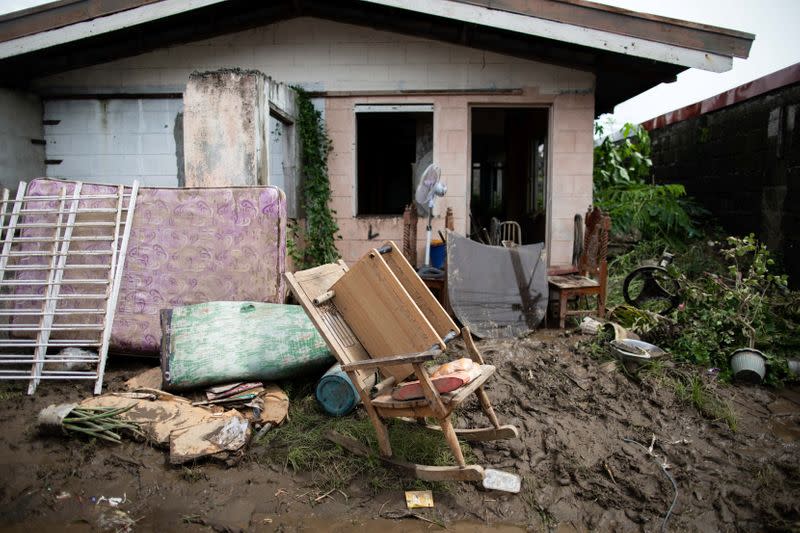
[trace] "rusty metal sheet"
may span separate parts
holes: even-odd
[[[520,335],[536,328],[545,316],[548,299],[548,289],[545,263],[542,259],[543,243],[508,248],[484,245],[452,232],[448,232],[447,247],[447,286],[449,301],[455,316],[477,336],[483,338],[506,338]]]

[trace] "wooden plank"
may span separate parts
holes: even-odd
[[[581,276],[548,276],[548,283],[553,285],[561,289],[584,288],[599,287],[599,283],[595,280]]]
[[[475,442],[497,440],[501,440],[519,437],[519,433],[516,427],[512,425],[503,425],[498,427],[468,428],[455,428],[455,432],[458,437],[469,442]],[[436,425],[427,424],[422,426],[429,430],[434,431],[441,432],[442,428]],[[415,418],[402,417],[399,419],[415,425],[419,423]]]
[[[367,368],[393,365],[421,363],[433,360],[441,352],[437,351],[429,351],[416,354],[406,354],[382,358],[378,360],[364,360],[342,365],[342,369],[346,371],[362,368]]]
[[[325,341],[330,350],[341,364],[346,364],[370,359],[370,357],[332,302],[328,301],[318,306],[314,305],[312,299],[328,291],[333,284],[347,272],[347,267],[342,264],[328,264],[295,273],[286,273],[285,278],[290,289],[305,311]],[[361,369],[351,373],[358,378],[353,382],[360,391],[365,387],[373,375],[372,371]]]
[[[391,246],[392,252],[381,255],[392,271],[440,337],[444,338],[450,331],[459,331],[457,326],[428,288],[404,256],[400,248],[392,241],[387,241],[383,246]]]
[[[372,359],[402,354],[427,351],[437,344],[443,351],[446,346],[378,252],[374,250],[363,257],[331,287],[335,293],[333,302]],[[380,369],[385,376],[394,376],[398,383],[413,373],[411,364]]]

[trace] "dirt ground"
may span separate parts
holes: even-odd
[[[520,440],[472,444],[479,463],[522,475],[524,489],[517,495],[488,491],[467,482],[434,494],[436,508],[420,514],[429,520],[381,518],[405,512],[402,487],[373,494],[367,478],[359,478],[345,490],[326,494],[315,491],[307,473],[293,473],[282,465],[265,463],[255,445],[234,468],[214,463],[175,468],[166,463],[166,452],[133,441],[116,446],[38,434],[34,424],[38,411],[49,404],[80,400],[91,392],[85,383],[44,383],[32,398],[27,397],[21,384],[0,384],[0,531],[30,531],[33,527],[69,531],[125,530],[144,531],[348,531],[362,529],[391,531],[440,530],[439,522],[456,531],[583,531],[659,531],[676,492],[660,465],[665,463],[677,486],[677,497],[666,529],[675,531],[796,530],[800,527],[800,391],[790,388],[778,390],[749,386],[721,387],[719,392],[734,407],[738,428],[733,432],[725,422],[705,419],[691,406],[679,401],[672,388],[657,380],[624,373],[615,363],[592,358],[577,346],[584,337],[547,330],[522,339],[478,343],[487,360],[499,368],[487,389],[502,423],[514,423],[520,430]],[[144,369],[147,363],[112,358],[107,374],[107,390],[121,390],[123,381]],[[487,422],[471,400],[460,413],[457,425]],[[118,507],[107,506],[102,497],[125,497]]]

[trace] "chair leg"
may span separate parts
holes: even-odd
[[[458,441],[457,436],[451,422],[450,415],[439,420],[445,439],[455,458],[458,466],[462,467],[466,466],[465,460]]]
[[[567,314],[567,305],[568,297],[567,292],[563,290],[559,292],[559,329],[565,329],[565,322]]]
[[[500,427],[499,421],[494,411],[487,394],[482,385],[476,389],[475,393],[479,400],[482,409],[489,419],[492,424],[496,429]]]
[[[598,302],[598,313],[600,319],[605,318],[606,304],[606,295],[603,291],[597,294]]]
[[[389,458],[393,455],[390,443],[387,427],[374,408],[369,402],[363,402],[375,430],[381,456]]]

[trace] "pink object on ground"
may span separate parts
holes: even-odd
[[[161,340],[160,309],[212,301],[256,301],[274,303],[283,303],[286,248],[286,204],[284,192],[273,186],[220,188],[140,188],[130,237],[111,340],[111,349],[115,351],[158,353]],[[65,184],[69,195],[75,182],[36,178],[28,186],[28,195],[57,196]],[[116,192],[116,186],[84,183],[83,194],[107,194]],[[18,279],[41,280],[42,271],[19,272]],[[71,249],[90,249],[93,242],[72,243]],[[36,222],[37,215],[26,215],[25,222]],[[31,286],[20,286],[18,290],[30,292]]]

